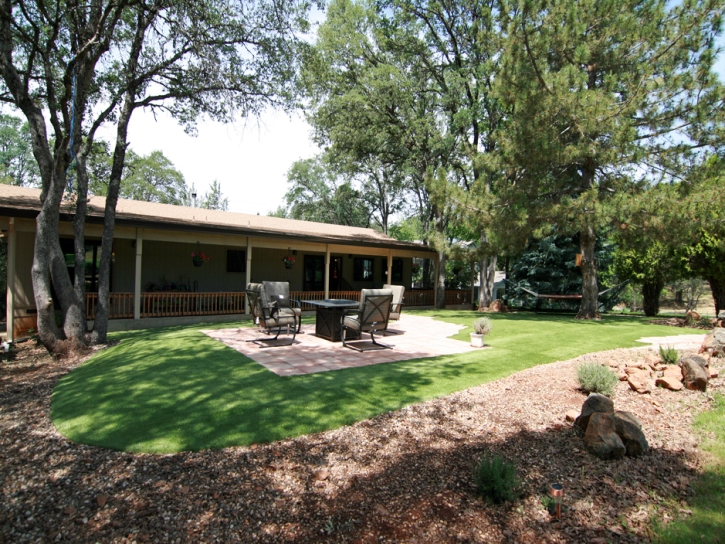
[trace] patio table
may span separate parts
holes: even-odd
[[[358,308],[360,303],[357,301],[346,299],[327,299],[323,300],[302,300],[301,303],[308,304],[316,307],[316,322],[315,335],[333,342],[337,342],[341,341],[341,320],[345,309]],[[359,338],[359,334],[349,331],[348,336],[353,339]]]

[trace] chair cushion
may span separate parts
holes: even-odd
[[[357,316],[345,316],[343,320],[343,326],[358,331],[360,330],[360,323]]]

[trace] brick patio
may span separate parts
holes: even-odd
[[[374,350],[361,353],[342,346],[341,342],[333,342],[314,336],[315,324],[301,326],[304,333],[297,335],[294,345],[271,347],[263,347],[247,341],[265,336],[261,331],[252,327],[201,331],[209,336],[226,344],[280,376],[294,376],[336,370],[443,355],[464,353],[475,350],[468,343],[448,337],[458,333],[464,327],[426,317],[403,314],[398,322],[391,322],[389,328],[402,333],[383,337],[376,335],[376,340],[392,347],[393,349]],[[369,342],[369,335],[363,335],[363,340]]]

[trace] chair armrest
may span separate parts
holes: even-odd
[[[298,308],[301,308],[301,304],[300,301],[293,299],[288,299],[290,306],[294,306],[293,305]]]

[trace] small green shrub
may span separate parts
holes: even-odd
[[[679,354],[677,350],[673,347],[669,346],[665,348],[660,344],[659,350],[660,356],[662,360],[665,364],[672,365],[677,364],[679,358]]]
[[[490,319],[485,317],[477,318],[473,323],[473,327],[477,334],[483,334],[483,335],[487,334],[491,331],[493,327],[493,323]]]
[[[518,478],[514,464],[505,460],[500,454],[486,454],[481,459],[474,472],[474,478],[478,493],[487,500],[495,504],[500,504],[507,501],[512,501],[518,498],[520,482]]]
[[[617,374],[608,368],[600,364],[591,362],[593,363],[583,363],[577,367],[577,376],[581,389],[588,393],[599,393],[608,396],[613,394],[615,386],[619,380]]]

